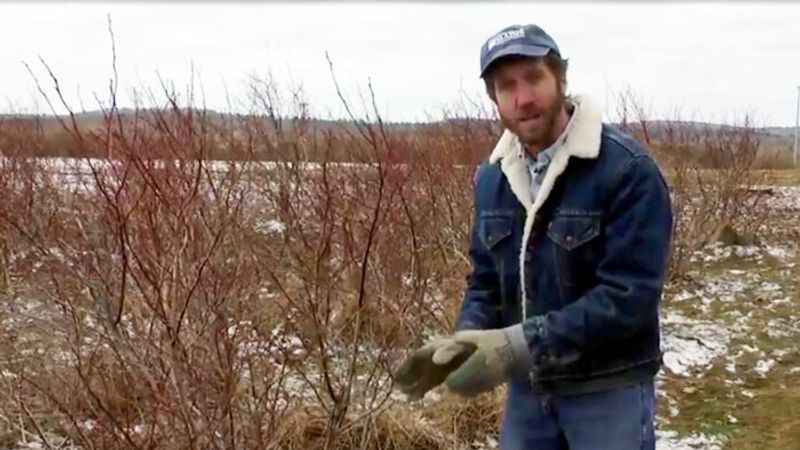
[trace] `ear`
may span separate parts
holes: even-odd
[[[496,97],[494,90],[494,84],[492,80],[487,77],[484,81],[485,85],[486,94],[495,105],[497,104]]]

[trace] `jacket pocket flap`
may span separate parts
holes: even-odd
[[[512,231],[513,223],[512,217],[508,216],[489,216],[480,218],[480,237],[484,245],[487,249],[491,249],[497,245],[503,239],[511,235]]]
[[[554,216],[548,227],[548,236],[556,243],[567,250],[572,250],[589,241],[599,235],[600,231],[600,221],[598,216],[590,216]]]

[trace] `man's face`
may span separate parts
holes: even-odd
[[[492,70],[496,102],[501,120],[504,126],[518,136],[521,142],[530,149],[539,149],[551,143],[558,135],[560,130],[555,130],[558,116],[565,103],[565,96],[555,76],[541,58],[515,58],[498,62]]]

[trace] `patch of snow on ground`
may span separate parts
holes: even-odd
[[[685,437],[679,437],[676,431],[656,431],[656,449],[659,450],[722,450],[722,443],[715,437],[702,434],[695,434]]]
[[[762,378],[767,376],[766,375],[771,369],[774,366],[775,362],[773,359],[767,359],[763,360],[759,360],[756,365],[754,370],[760,374]]]
[[[713,360],[725,354],[731,337],[729,330],[712,322],[690,319],[675,313],[669,313],[664,320],[665,331],[662,346],[664,353],[664,365],[672,374],[686,376],[701,369],[707,368]]]

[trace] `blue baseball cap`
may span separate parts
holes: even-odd
[[[511,55],[518,55],[534,57],[542,57],[552,51],[560,57],[560,52],[556,43],[543,29],[536,25],[531,24],[527,25],[512,25],[501,30],[488,39],[481,48],[480,60],[481,79],[485,76],[488,67],[499,58]]]

